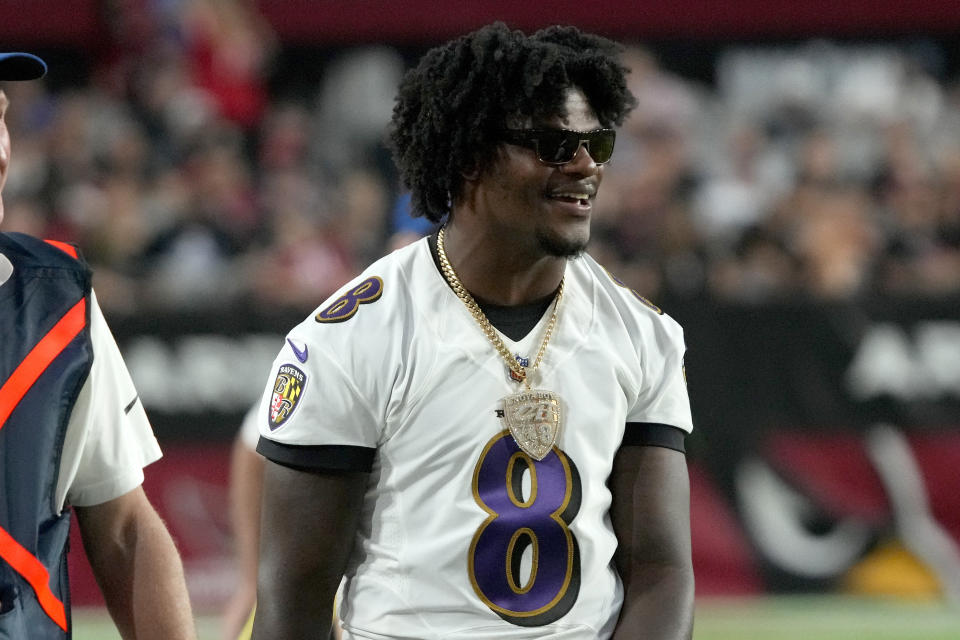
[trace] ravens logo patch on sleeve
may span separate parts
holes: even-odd
[[[272,432],[287,422],[298,404],[306,384],[306,374],[297,367],[289,364],[285,364],[280,366],[273,388],[269,411],[269,426]]]

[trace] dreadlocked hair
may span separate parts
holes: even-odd
[[[405,187],[411,192],[413,214],[439,223],[461,193],[465,173],[484,168],[492,159],[498,143],[497,132],[515,119],[539,120],[565,114],[565,91],[572,86],[582,90],[603,127],[619,126],[637,102],[626,86],[627,69],[618,62],[621,46],[605,38],[585,33],[572,26],[552,26],[528,36],[498,21],[428,51],[416,67],[407,72],[400,85],[387,139]]]

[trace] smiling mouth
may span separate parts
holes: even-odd
[[[563,193],[559,193],[549,194],[547,198],[564,202],[577,204],[581,206],[588,206],[595,196],[587,193],[569,192],[565,192]]]

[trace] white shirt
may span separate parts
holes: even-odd
[[[120,496],[142,484],[144,477],[143,468],[161,457],[160,449],[117,345],[107,325],[94,294],[91,294],[90,329],[94,358],[90,373],[82,388],[72,411],[65,436],[56,491],[56,503],[61,510],[65,504],[76,506],[90,506],[103,503]]]
[[[437,270],[425,238],[378,261],[319,308],[319,316],[340,322],[320,322],[311,317],[291,330],[259,407],[261,437],[291,448],[306,445],[348,445],[376,450],[353,557],[348,567],[341,611],[345,638],[607,638],[612,633],[622,603],[622,586],[611,561],[617,544],[608,513],[612,497],[606,483],[627,422],[666,424],[691,432],[692,422],[683,371],[684,343],[679,325],[633,292],[619,285],[589,255],[569,262],[557,324],[539,370],[532,374],[532,385],[559,394],[566,417],[554,449],[539,463],[519,452],[501,418],[502,398],[521,389],[509,376],[507,366]],[[534,360],[550,313],[519,343],[503,338],[511,352]],[[519,570],[509,570],[508,556],[519,562]]]
[[[259,409],[259,402],[255,402],[245,414],[239,430],[239,437],[244,446],[255,452],[260,435],[258,418],[262,416]]]

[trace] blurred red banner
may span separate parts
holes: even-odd
[[[536,3],[505,0],[470,1],[452,0],[439,7],[429,0],[359,0],[348,3],[337,0],[255,0],[258,9],[284,41],[306,44],[339,44],[376,41],[430,44],[498,19],[523,30],[559,23],[570,24],[620,38],[695,39],[832,36],[875,36],[925,33],[949,34],[960,27],[960,4],[952,0],[847,0],[843,2],[812,0],[801,2],[758,0],[697,1],[681,0],[671,3],[639,3],[626,0],[609,0],[601,5],[570,0]],[[60,0],[54,1],[0,0],[0,38],[5,46],[89,46],[109,30],[107,22],[115,22],[118,15],[151,11],[149,0],[132,0],[120,8],[92,0]]]

